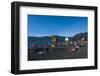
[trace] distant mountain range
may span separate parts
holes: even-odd
[[[68,37],[69,42],[70,41],[74,41],[79,40],[83,37],[87,39],[88,35],[88,33],[86,32],[82,33],[79,33],[75,35],[72,37]],[[28,39],[29,41],[34,40],[42,40],[40,39],[47,40],[52,38],[49,36],[37,37],[30,37],[29,35]],[[61,36],[55,35],[58,36],[59,39],[61,40],[65,40],[66,37],[65,36]]]

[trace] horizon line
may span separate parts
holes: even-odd
[[[30,37],[41,37],[50,36],[54,36],[52,35],[45,35],[43,36],[27,36]],[[63,37],[71,37],[75,36],[76,34],[80,34],[78,33],[77,33],[74,35],[72,36],[64,36],[64,34]],[[82,33],[89,33],[87,32],[79,32]],[[62,36],[62,35],[54,35],[57,36]]]

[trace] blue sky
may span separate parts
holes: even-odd
[[[84,17],[70,16],[57,16],[43,15],[28,15],[28,36],[40,36],[38,37],[43,36],[57,35],[69,37],[70,35],[70,37],[73,36],[78,33],[83,32],[87,32],[88,30],[88,17]]]

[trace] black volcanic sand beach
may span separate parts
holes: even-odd
[[[28,50],[28,59],[29,61],[36,60],[50,60],[63,59],[77,59],[84,58],[88,58],[88,55],[87,46],[82,46],[84,47],[80,47],[79,50],[77,50],[73,52],[69,51],[68,48],[64,48],[54,49],[47,53],[40,54],[30,53]]]

